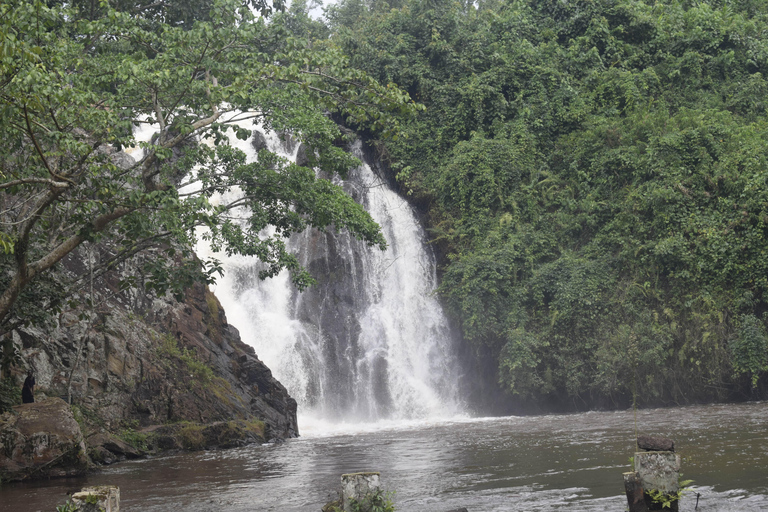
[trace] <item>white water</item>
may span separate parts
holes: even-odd
[[[262,282],[257,278],[261,264],[253,258],[212,253],[203,241],[196,248],[201,257],[215,256],[223,262],[225,275],[213,289],[226,310],[228,321],[239,330],[243,340],[254,347],[257,353],[298,402],[301,429],[310,431],[343,429],[346,423],[386,421],[397,425],[406,420],[456,416],[462,413],[457,382],[460,373],[448,323],[433,293],[436,286],[435,261],[426,244],[425,234],[409,205],[377,177],[369,165],[365,164],[350,173],[348,188],[380,225],[390,247],[385,252],[370,248],[346,235],[330,235],[312,231],[293,236],[288,245],[321,282],[308,292],[298,293],[286,272]],[[267,133],[268,150],[295,161],[297,148],[289,155],[275,133]],[[249,161],[256,158],[250,140],[231,142],[248,155]],[[359,144],[354,150],[361,156]]]

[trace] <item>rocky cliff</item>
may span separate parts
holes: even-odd
[[[249,346],[242,342],[237,329],[230,325],[218,300],[204,285],[196,285],[188,289],[181,302],[169,296],[158,297],[142,289],[140,283],[128,289],[119,286],[121,273],[127,272],[126,263],[98,276],[91,291],[85,284],[71,297],[81,305],[62,311],[48,327],[24,327],[15,331],[13,340],[22,357],[15,370],[15,377],[20,384],[26,369],[33,369],[37,380],[35,391],[38,402],[46,397],[71,398],[72,407],[92,462],[109,462],[155,450],[179,448],[227,447],[252,442],[297,436],[296,403]],[[71,256],[59,272],[71,279],[86,275],[84,250]],[[30,436],[13,433],[14,442],[0,449],[0,466],[12,453],[31,449],[10,446],[32,442]],[[1,417],[9,432],[17,432],[10,425],[19,420],[20,409],[31,406],[23,405]],[[36,473],[29,468],[14,475],[8,473],[0,474],[1,479],[20,479]],[[109,258],[108,249],[100,246],[96,258]],[[142,258],[160,257],[150,252],[143,252]],[[92,292],[94,300],[92,307],[87,304]]]

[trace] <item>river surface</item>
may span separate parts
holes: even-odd
[[[87,485],[112,484],[120,486],[123,512],[183,511],[188,512],[231,511],[318,512],[340,486],[340,474],[361,471],[380,471],[383,486],[394,493],[397,511],[440,512],[463,506],[471,512],[577,510],[582,511],[625,511],[622,473],[628,470],[633,448],[635,421],[632,411],[575,414],[387,423],[330,425],[304,418],[303,437],[286,442],[221,451],[187,453],[120,463],[84,478],[4,485],[0,489],[0,511],[52,511],[66,499],[65,492]],[[638,411],[637,418],[639,433],[671,436],[683,458],[683,479],[694,479],[694,490],[685,497],[680,510],[693,510],[699,492],[699,511],[768,511],[768,402],[731,405],[711,405]]]

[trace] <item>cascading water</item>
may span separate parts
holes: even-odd
[[[380,419],[416,419],[454,415],[461,412],[458,394],[458,364],[453,348],[453,338],[442,310],[433,293],[436,286],[435,260],[426,243],[425,235],[410,206],[376,175],[366,162],[351,172],[343,187],[368,210],[381,227],[390,247],[385,251],[369,247],[346,234],[326,233],[311,229],[290,239],[288,243],[319,283],[301,293],[291,284],[287,271],[265,282],[257,279],[261,264],[253,258],[216,256],[222,259],[226,274],[216,286],[216,293],[226,310],[230,323],[240,329],[243,340],[255,347],[258,354],[299,403],[300,414],[330,421],[372,421]],[[269,150],[295,160],[299,148],[284,144],[273,132],[265,136]],[[232,141],[252,159],[257,158],[250,142]],[[363,159],[359,141],[352,150]],[[201,244],[197,252],[210,252]]]

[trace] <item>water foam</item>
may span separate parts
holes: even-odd
[[[436,284],[435,258],[427,246],[425,234],[410,206],[384,183],[366,163],[351,172],[345,188],[363,204],[382,228],[389,245],[387,251],[369,248],[346,234],[319,234],[313,230],[292,237],[287,244],[309,268],[319,258],[334,259],[334,254],[326,246],[334,244],[336,257],[342,259],[344,271],[337,279],[344,280],[345,295],[354,312],[334,306],[339,290],[328,291],[339,282],[328,277],[310,292],[299,293],[291,283],[288,271],[264,282],[257,279],[261,264],[253,258],[212,253],[203,241],[196,248],[201,257],[215,256],[222,260],[226,274],[214,288],[227,313],[228,321],[240,330],[243,340],[254,347],[258,355],[298,401],[304,432],[316,425],[321,429],[330,430],[332,424],[360,426],[360,422],[395,422],[451,417],[463,412],[458,393],[458,363],[453,348],[453,337],[441,306],[433,294]],[[265,132],[269,150],[295,161],[298,146],[286,152],[286,145],[274,132]],[[252,162],[257,157],[249,141],[232,140],[232,144],[242,150]],[[358,142],[354,149],[358,157],[363,156]]]

